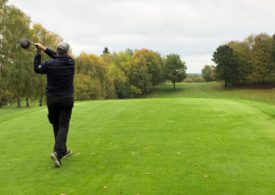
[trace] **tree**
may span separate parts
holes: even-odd
[[[275,62],[275,33],[272,37],[272,52],[273,62]]]
[[[174,91],[176,88],[176,82],[180,82],[184,80],[186,76],[186,72],[187,66],[186,68],[185,62],[183,62],[178,54],[170,54],[166,57],[165,64],[165,78],[173,83]]]
[[[251,60],[251,56],[252,56],[250,47],[253,47],[254,43],[252,44],[251,40],[252,42],[251,36],[248,40],[247,38],[244,42],[237,42],[233,41],[228,44],[228,46],[232,49],[233,49],[236,60],[236,69],[238,77],[235,79],[237,79],[236,82],[239,83],[246,83],[250,82],[249,79],[250,79],[249,76],[251,73],[251,66],[252,68]]]
[[[129,79],[128,78],[122,70],[118,68],[115,64],[112,64],[110,68],[109,73],[111,77],[113,80],[115,88],[115,92],[117,96],[117,97],[121,99],[126,98],[131,96],[130,87]]]
[[[115,88],[115,91],[118,98],[127,98],[131,96],[131,88],[129,76],[130,74],[130,63],[131,65],[133,55],[126,51],[124,52],[119,52],[118,54],[114,54],[112,57],[112,61],[109,70],[109,75],[112,80],[113,80]]]
[[[108,47],[105,47],[103,51],[103,55],[110,54]]]
[[[237,74],[237,62],[233,49],[232,49],[227,45],[221,45],[223,46],[219,46],[213,55],[213,59],[212,59],[217,65],[217,75],[218,79],[226,81],[225,82],[225,88],[227,88],[229,84],[230,85],[235,85],[237,82],[238,75]]]
[[[156,85],[161,83],[161,75],[162,59],[159,53],[157,53],[151,50],[145,49],[140,49],[142,50],[137,50],[135,53],[135,58],[144,58],[146,62],[145,62],[148,69],[148,74],[150,74],[152,79],[151,81],[152,85]]]
[[[82,52],[76,59],[76,69],[75,84],[76,92],[75,96],[79,99],[95,99],[114,98],[115,96],[115,91],[113,83],[111,79],[109,78],[108,73],[108,66],[104,61],[103,59],[95,55]],[[85,80],[83,81],[78,78],[82,78]],[[80,86],[81,90],[77,90]],[[88,85],[85,87],[84,83]]]
[[[25,80],[32,79],[29,75],[27,71],[25,71],[26,67],[30,62],[30,53],[26,52],[22,49],[18,43],[21,39],[26,38],[30,38],[30,18],[26,16],[23,12],[14,6],[10,6],[4,5],[4,10],[2,10],[3,18],[1,29],[1,38],[2,36],[1,45],[1,50],[3,62],[2,66],[1,71],[6,77],[5,81],[3,86],[5,91],[9,91],[11,97],[8,98],[16,97],[18,106],[19,108],[21,105],[21,101],[20,97],[24,95],[24,88],[25,90],[24,82]]]
[[[216,67],[213,65],[205,65],[205,66],[202,70],[202,76],[204,80],[208,82],[213,81],[217,80],[216,79]]]
[[[225,80],[225,86],[227,87],[228,84],[233,85],[246,83],[258,83],[275,82],[275,40],[274,36],[270,36],[267,34],[263,33],[261,34],[248,36],[245,40],[241,42],[233,41],[229,42],[227,45],[223,45],[217,48],[217,49],[213,55],[213,60],[217,65],[217,74],[220,80]]]
[[[125,53],[130,54],[128,55],[133,56],[134,55],[134,51],[131,49],[129,48],[125,50]]]
[[[272,72],[274,71],[274,68],[272,52],[272,38],[266,34],[260,34],[254,37],[254,45],[251,51],[252,53],[252,58],[251,56],[252,64],[252,70],[250,76],[251,80],[254,82],[259,82],[263,83],[271,79],[270,77]]]
[[[6,14],[6,0],[0,0],[0,107],[6,103],[6,99],[7,95],[6,92],[7,83],[6,85],[7,74],[7,70],[5,66],[4,67],[6,57],[4,54],[4,43],[3,45],[4,39],[5,24]]]
[[[147,62],[145,57],[141,56],[137,53],[135,53],[133,57],[133,59],[130,66],[130,72],[129,76],[132,92],[136,93],[132,95],[136,96],[134,95],[139,95],[140,93],[143,95],[147,94],[151,89],[152,85],[151,81],[152,77],[148,72]]]

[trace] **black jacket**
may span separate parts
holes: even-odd
[[[45,63],[41,63],[41,54],[36,54],[34,60],[34,71],[38,74],[47,74],[47,80],[46,95],[49,96],[61,96],[66,95],[73,94],[74,90],[73,81],[74,77],[75,63],[73,59],[69,56],[67,55],[63,55],[59,56],[52,50],[48,48],[47,48],[45,52],[45,53],[49,55],[52,59],[44,62]]]

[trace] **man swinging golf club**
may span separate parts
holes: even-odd
[[[46,47],[39,43],[35,43],[36,49],[36,54],[34,58],[34,69],[35,73],[40,74],[47,74],[47,85],[46,90],[48,113],[49,122],[52,124],[54,132],[55,140],[54,150],[51,157],[56,167],[61,167],[61,159],[67,157],[72,154],[72,151],[67,149],[66,143],[70,120],[73,106],[74,102],[73,96],[74,90],[73,84],[75,64],[74,60],[68,55],[69,47],[67,43],[62,42],[57,45],[56,52]],[[41,64],[41,50],[51,57],[52,59]]]

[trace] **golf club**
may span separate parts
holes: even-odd
[[[21,40],[20,44],[23,49],[28,49],[32,43],[33,46],[34,44],[35,46],[35,43],[30,41],[26,39],[22,39],[24,40]]]

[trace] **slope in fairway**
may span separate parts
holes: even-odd
[[[0,135],[1,139],[0,174],[0,194],[275,194],[275,175],[273,171],[275,167],[275,123],[273,118],[257,109],[249,104],[226,100],[208,99],[194,99],[190,98],[180,99],[153,99],[101,101],[80,102],[75,105],[70,129],[68,145],[74,152],[73,156],[63,161],[63,167],[59,169],[53,167],[48,155],[52,151],[53,139],[52,131],[46,117],[46,108],[41,109],[37,108],[15,112],[11,110],[0,110]]]

